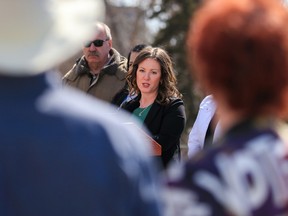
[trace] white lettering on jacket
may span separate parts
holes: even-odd
[[[273,204],[275,207],[282,208],[288,201],[288,163],[287,158],[285,161],[285,155],[287,152],[282,142],[276,143],[268,137],[262,137],[253,140],[247,144],[245,149],[230,153],[226,152],[217,154],[215,157],[215,164],[219,172],[219,177],[205,170],[200,170],[195,173],[192,180],[200,187],[211,193],[220,204],[236,215],[246,216],[250,216],[252,211],[261,207],[268,198],[270,192],[272,194]]]

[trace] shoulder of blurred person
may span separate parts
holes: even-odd
[[[197,216],[196,212],[202,212],[202,215],[208,216],[229,215],[253,215],[260,216],[277,212],[287,212],[287,183],[285,182],[286,170],[280,167],[274,167],[274,165],[285,166],[288,164],[287,159],[287,132],[288,128],[286,123],[282,122],[268,121],[261,119],[248,119],[239,123],[232,128],[219,140],[210,147],[204,151],[200,151],[180,166],[173,166],[166,172],[165,181],[167,185],[162,195],[166,205],[165,209],[168,215],[179,215],[182,211]],[[274,173],[273,177],[270,173]]]
[[[149,146],[139,132],[129,127],[125,127],[125,122],[129,119],[122,113],[115,114],[115,109],[106,104],[89,97],[85,97],[77,91],[69,88],[63,89],[60,84],[56,86],[51,74],[43,74],[36,76],[22,78],[0,77],[1,88],[0,98],[6,104],[0,107],[0,111],[7,116],[0,122],[2,144],[9,144],[15,150],[9,151],[2,145],[2,153],[6,152],[5,157],[1,157],[6,163],[6,169],[13,171],[10,175],[11,182],[9,187],[14,188],[16,184],[20,183],[29,189],[30,193],[44,198],[37,201],[34,199],[26,202],[25,209],[32,205],[43,206],[44,204],[41,200],[46,200],[50,205],[49,210],[45,209],[45,213],[53,213],[58,216],[58,211],[66,212],[73,210],[80,213],[96,212],[111,215],[158,215],[157,198],[157,181],[150,156]],[[14,195],[14,202],[21,196],[25,196],[25,192],[18,190]],[[41,179],[37,179],[37,172],[33,172],[35,163],[41,171]],[[22,165],[14,166],[12,162],[16,156]],[[53,206],[58,202],[64,203],[56,210]],[[30,215],[36,212],[41,215],[42,210],[31,210]],[[141,189],[150,190],[146,195],[142,194]],[[69,195],[60,192],[69,188]],[[107,208],[111,203],[118,204],[112,208]],[[16,89],[26,89],[20,93],[15,92]],[[35,184],[42,184],[41,188],[36,187]],[[19,100],[11,100],[10,96],[15,99],[21,97]],[[22,213],[26,213],[24,209],[19,208]],[[126,211],[122,210],[123,206],[127,206]],[[16,108],[21,106],[21,113]],[[81,185],[81,192],[77,189]],[[85,197],[80,199],[82,193]],[[27,91],[33,93],[27,95]],[[120,186],[124,190],[119,190]],[[120,204],[121,209],[117,208]]]
[[[33,215],[52,215],[56,216],[69,215],[152,215],[159,216],[161,211],[157,189],[159,185],[153,163],[150,156],[151,150],[150,146],[136,129],[128,127],[125,123],[129,117],[122,112],[115,113],[115,108],[90,96],[85,96],[78,91],[69,87],[63,89],[61,80],[53,69],[58,64],[73,55],[81,46],[81,42],[95,33],[91,25],[96,21],[103,19],[105,9],[103,1],[83,0],[40,0],[28,0],[24,2],[20,0],[12,0],[0,2],[0,12],[2,17],[0,21],[3,32],[0,42],[0,98],[1,102],[0,111],[2,115],[0,123],[0,159],[1,164],[0,175],[0,188],[2,192],[0,196],[0,214],[4,216]],[[120,57],[113,57],[118,61],[122,61]]]

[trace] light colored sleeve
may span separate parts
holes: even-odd
[[[190,158],[196,153],[202,149],[203,149],[205,138],[206,133],[210,122],[216,110],[216,106],[213,100],[213,99],[212,95],[209,95],[204,98],[200,104],[198,113],[195,121],[191,130],[189,134],[188,141],[188,157]]]
[[[214,133],[213,139],[213,143],[217,141],[221,136],[223,132],[222,133],[221,125],[221,121],[218,121],[217,125],[216,123],[216,127]]]

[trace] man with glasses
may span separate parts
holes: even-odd
[[[125,57],[121,56],[118,51],[112,48],[112,38],[110,28],[105,24],[100,22],[95,24],[96,35],[88,41],[83,42],[83,56],[79,59],[73,67],[63,78],[63,83],[77,88],[102,100],[118,105],[115,101],[114,96],[125,86],[125,78],[127,61]]]

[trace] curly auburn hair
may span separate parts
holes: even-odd
[[[181,98],[182,96],[178,90],[176,86],[177,85],[177,81],[173,67],[173,64],[171,59],[167,52],[163,49],[158,47],[147,47],[140,52],[136,58],[133,65],[132,70],[129,71],[126,77],[129,87],[131,95],[140,95],[141,93],[137,85],[136,76],[139,64],[146,59],[150,58],[156,60],[160,64],[161,70],[161,75],[157,97],[155,101],[161,104],[167,104],[172,97],[177,97]]]
[[[187,41],[188,55],[192,60],[193,73],[203,87],[207,90],[215,95],[220,94],[226,99],[227,105],[231,108],[242,112],[247,115],[262,114],[272,112],[277,114],[286,108],[288,77],[288,13],[280,1],[276,0],[208,0],[197,12],[192,19],[187,37]]]

